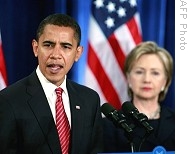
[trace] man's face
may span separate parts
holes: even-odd
[[[83,50],[82,46],[77,46],[77,41],[74,36],[74,31],[72,28],[68,27],[62,27],[54,25],[47,25],[44,30],[43,34],[40,36],[39,41],[33,40],[32,44],[33,48],[34,55],[39,58],[38,59],[39,67],[42,73],[46,78],[48,80],[54,84],[58,86],[64,81],[65,76],[71,68],[74,62],[79,60]]]

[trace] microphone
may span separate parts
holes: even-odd
[[[130,102],[127,101],[122,104],[122,109],[126,115],[130,116],[137,124],[145,128],[148,133],[152,132],[153,131],[153,127],[149,125],[150,124],[146,121],[148,121],[148,117],[144,114],[143,113],[139,113],[138,109]]]
[[[129,127],[126,121],[126,119],[125,115],[119,112],[110,105],[110,103],[104,103],[101,107],[101,111],[107,118],[113,122],[115,126],[122,128],[126,133],[127,131],[127,135],[131,136],[132,130],[133,132],[132,128]]]

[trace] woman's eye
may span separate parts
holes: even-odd
[[[144,72],[140,71],[137,71],[134,73],[138,74],[142,74]]]
[[[153,75],[159,75],[161,73],[157,72],[152,72]]]

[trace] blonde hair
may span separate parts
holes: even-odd
[[[173,59],[169,52],[165,49],[161,47],[158,46],[155,42],[151,41],[147,41],[139,44],[133,49],[132,50],[128,55],[125,62],[124,67],[124,71],[125,75],[129,74],[135,62],[143,55],[148,54],[152,54],[157,55],[160,59],[164,67],[165,74],[166,78],[166,84],[164,90],[160,92],[158,100],[160,102],[164,100],[167,93],[172,80],[173,68]],[[132,100],[133,94],[132,90],[131,90],[128,85],[128,93]]]

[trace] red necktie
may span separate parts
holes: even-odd
[[[56,104],[56,126],[58,131],[60,143],[61,144],[62,154],[68,154],[69,149],[70,133],[70,129],[69,122],[67,118],[67,116],[65,112],[62,99],[62,95],[63,89],[59,87],[55,89],[57,95]]]

